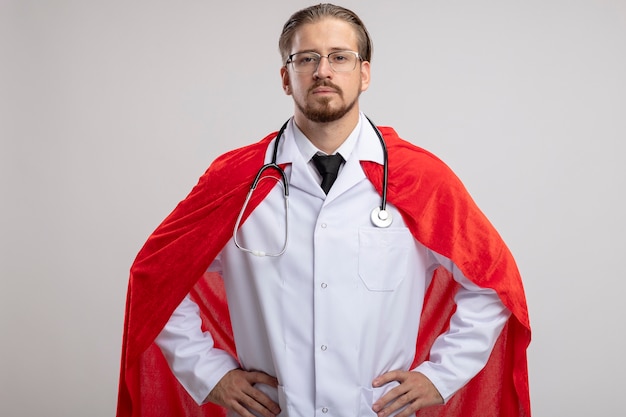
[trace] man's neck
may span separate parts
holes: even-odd
[[[350,135],[358,123],[360,115],[358,111],[350,112],[340,119],[332,122],[324,123],[313,122],[309,120],[301,114],[294,115],[295,123],[302,132],[313,144],[316,147],[327,154],[333,154]]]

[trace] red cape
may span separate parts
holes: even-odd
[[[184,416],[203,417],[224,415],[224,410],[212,404],[198,406],[174,378],[154,341],[179,303],[189,292],[200,307],[204,327],[212,333],[216,346],[236,355],[223,286],[220,277],[205,272],[212,261],[232,236],[233,227],[252,180],[263,163],[267,147],[277,133],[273,133],[257,143],[222,155],[208,169],[191,192],[151,235],[139,253],[131,269],[127,299],[117,413],[117,417],[159,417]],[[530,411],[526,351],[531,335],[524,290],[515,261],[501,238],[473,201],[462,184],[447,166],[433,155],[399,138],[393,129],[381,127],[389,152],[389,172],[388,201],[398,208],[415,238],[427,247],[451,259],[469,279],[478,285],[495,289],[504,304],[512,313],[499,338],[485,368],[443,406],[436,406],[418,412],[417,416],[486,416],[529,417]],[[433,340],[446,330],[455,307],[453,297],[458,284],[441,268],[436,271],[427,293],[420,327],[414,366],[427,359]],[[380,194],[382,179],[382,166],[373,162],[363,161],[361,166]],[[262,181],[251,201],[245,218],[267,194],[275,182]]]

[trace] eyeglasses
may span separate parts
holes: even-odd
[[[327,58],[332,70],[336,72],[346,72],[353,71],[356,67],[356,63],[362,59],[357,52],[351,51],[338,51],[330,53],[326,57],[315,52],[302,52],[293,54],[289,56],[285,65],[292,64],[294,71],[298,73],[312,73],[316,71],[322,58]]]

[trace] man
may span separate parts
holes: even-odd
[[[191,193],[153,234],[139,254],[131,270],[118,411],[118,416],[215,415],[225,409],[234,416],[409,416],[420,410],[420,415],[475,416],[530,416],[525,351],[531,337],[521,279],[508,249],[450,170],[432,155],[399,139],[391,128],[380,128],[380,141],[376,129],[360,111],[358,98],[370,85],[371,40],[362,22],[352,11],[324,3],[296,12],[285,25],[279,43],[284,65],[281,69],[283,90],[294,100],[294,115],[279,133],[216,159]],[[272,163],[263,173],[248,202],[245,196],[260,166]],[[323,156],[341,155],[331,158],[338,173],[327,173]],[[383,149],[382,138],[388,149],[388,163]],[[389,165],[387,185],[383,166]],[[289,207],[284,201],[289,186]]]

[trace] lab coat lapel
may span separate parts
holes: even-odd
[[[321,199],[325,199],[325,194],[310,171],[306,161],[304,161],[301,153],[294,139],[292,127],[290,124],[285,131],[284,136],[279,145],[279,149],[276,161],[280,164],[291,164],[285,171],[289,181],[290,188],[294,189],[298,189]],[[271,151],[273,148],[273,141],[268,148],[265,160],[266,164],[271,161]]]
[[[366,160],[375,162],[382,165],[383,159],[382,149],[375,132],[367,121],[362,116],[362,125],[357,142],[333,186],[330,190],[324,204],[328,204],[363,180],[368,180],[359,161]]]
[[[292,164],[292,168],[290,176],[290,183],[292,188],[296,188],[314,196],[324,199],[326,197],[323,191],[312,174],[307,164],[303,159],[301,155],[298,155]]]
[[[327,196],[324,205],[329,204],[334,200],[361,181],[365,180],[366,178],[365,174],[360,164],[358,156],[353,154],[345,163],[337,178],[337,179],[331,188]]]

